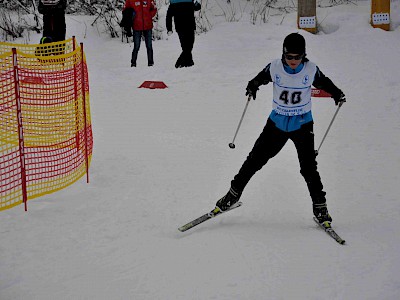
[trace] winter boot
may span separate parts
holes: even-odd
[[[322,203],[318,204],[314,203],[313,206],[313,212],[315,216],[318,220],[320,224],[321,224],[325,222],[331,223],[332,221],[332,219],[329,213],[328,212],[326,203]]]
[[[224,211],[228,209],[232,206],[239,201],[241,195],[242,194],[237,192],[231,187],[228,193],[223,197],[217,201],[216,206],[217,207],[222,211]]]

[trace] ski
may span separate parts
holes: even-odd
[[[224,211],[222,211],[217,207],[216,207],[211,211],[188,223],[178,228],[179,231],[184,232],[206,221],[224,213],[239,207],[242,205],[242,202],[238,202],[232,206],[228,209]]]
[[[313,217],[314,221],[330,236],[337,242],[342,245],[345,244],[345,240],[340,237],[331,226],[329,222],[321,223],[319,223],[318,219],[315,217]]]

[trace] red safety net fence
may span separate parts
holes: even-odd
[[[68,40],[54,43],[35,45],[23,45],[8,43],[0,43],[0,211],[24,203],[27,211],[27,201],[42,195],[54,192],[72,184],[86,174],[88,182],[88,171],[92,154],[93,142],[90,112],[88,70],[82,44],[77,45],[74,38]]]

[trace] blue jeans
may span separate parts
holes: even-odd
[[[142,35],[144,36],[145,43],[147,51],[148,65],[153,65],[154,63],[153,57],[152,38],[152,30],[136,31],[134,30],[133,32],[134,48],[132,52],[132,56],[131,63],[136,65],[137,58],[140,47]]]

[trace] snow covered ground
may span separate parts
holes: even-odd
[[[167,39],[154,42],[155,67],[147,68],[144,43],[140,51],[137,68],[130,68],[130,55],[133,45],[98,34],[89,17],[67,16],[67,36],[75,35],[84,45],[89,67],[94,146],[89,185],[83,179],[67,189],[29,202],[27,214],[21,206],[0,212],[0,299],[137,299],[142,300],[165,299],[171,300],[192,299],[376,299],[395,300],[400,296],[400,236],[397,231],[400,214],[400,95],[400,2],[392,0],[392,31],[386,32],[369,26],[369,1],[358,1],[357,4],[317,9],[322,31],[316,35],[302,32],[306,39],[308,57],[345,92],[348,101],[342,108],[318,156],[319,168],[325,188],[334,227],[347,241],[347,245],[341,246],[328,237],[312,220],[311,201],[300,173],[295,148],[291,142],[252,179],[242,197],[243,207],[181,234],[176,228],[213,208],[216,200],[227,192],[231,180],[240,167],[262,129],[271,109],[271,85],[261,87],[256,101],[250,103],[236,141],[236,150],[228,148],[247,100],[244,94],[247,83],[271,60],[280,57],[284,36],[296,30],[296,13],[271,18],[267,24],[253,26],[246,18],[234,23],[218,22],[210,32],[196,37],[194,53],[195,67],[176,70],[174,65],[180,49],[176,33]],[[313,102],[316,140],[319,144],[336,109],[332,99],[315,98]],[[136,88],[145,80],[165,81],[169,89],[153,90]]]

